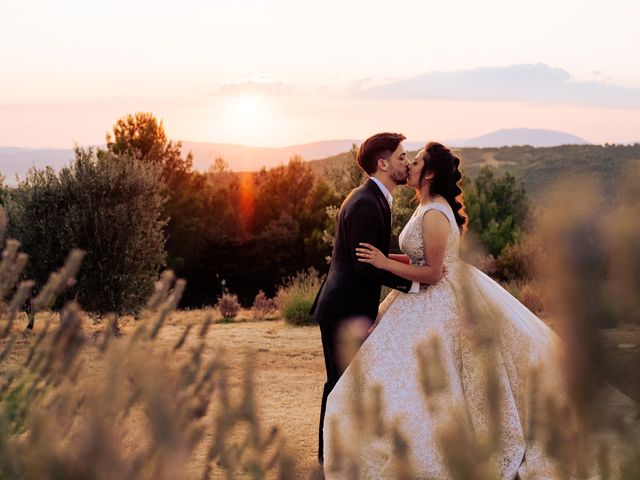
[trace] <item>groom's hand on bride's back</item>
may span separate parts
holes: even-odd
[[[367,263],[377,268],[381,269],[385,269],[386,262],[390,260],[379,250],[379,249],[372,245],[368,243],[364,242],[360,242],[359,247],[355,249],[357,257],[359,262]]]

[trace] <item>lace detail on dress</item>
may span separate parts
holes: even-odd
[[[458,227],[452,210],[449,205],[445,205],[435,202],[419,206],[401,232],[399,238],[399,244],[402,252],[408,255],[413,265],[424,265],[426,261],[424,253],[424,239],[422,229],[422,220],[425,214],[431,210],[437,210],[443,213],[449,221],[450,225],[450,232],[445,252],[444,263],[448,270],[454,267],[455,262],[457,262],[460,243],[460,232]]]

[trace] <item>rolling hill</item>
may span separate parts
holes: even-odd
[[[613,195],[617,191],[619,179],[630,168],[640,168],[640,142],[630,145],[570,145],[540,148],[529,146],[522,146],[491,148],[454,148],[453,150],[461,159],[462,170],[464,175],[474,179],[482,167],[490,167],[498,176],[507,171],[522,181],[529,195],[535,196],[556,180],[564,178],[575,178],[580,175],[592,175],[601,181],[608,195]],[[309,162],[311,168],[317,175],[324,175],[326,169],[333,167],[343,162],[352,162],[350,154],[346,152],[323,159]],[[414,150],[409,152],[410,156],[418,152]]]

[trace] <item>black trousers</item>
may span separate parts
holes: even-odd
[[[327,379],[324,385],[321,406],[319,429],[319,436],[318,459],[321,464],[324,460],[323,437],[323,428],[325,416],[327,400],[328,396],[342,375],[346,367],[343,363],[345,359],[340,359],[338,348],[340,331],[344,324],[349,322],[347,318],[344,321],[329,325],[320,324],[321,334],[323,349]],[[370,319],[368,324],[372,324]]]
[[[323,390],[319,428],[319,436],[318,459],[321,464],[323,461],[323,427],[326,409],[326,405],[328,396],[333,389],[344,370],[340,368],[340,364],[337,355],[337,346],[339,330],[339,325],[334,324],[332,325],[320,325],[321,334],[325,364],[327,379]]]

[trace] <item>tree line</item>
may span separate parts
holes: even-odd
[[[206,173],[193,170],[191,153],[184,154],[181,143],[168,139],[161,122],[149,113],[137,113],[119,119],[106,137],[106,148],[76,148],[74,160],[58,173],[49,168],[40,171],[32,169],[16,188],[3,187],[2,202],[9,216],[9,236],[18,239],[31,258],[24,275],[36,281],[36,290],[63,261],[71,248],[82,248],[87,253],[76,283],[59,303],[74,297],[89,312],[137,313],[154,287],[159,270],[167,267],[188,281],[181,307],[198,307],[214,304],[224,290],[234,291],[243,304],[250,304],[260,289],[270,297],[286,279],[313,266],[320,274],[327,271],[336,212],[349,191],[365,179],[354,160],[355,146],[346,161],[336,164],[317,176],[303,159],[295,157],[279,167],[247,173],[232,172],[223,158],[215,159]],[[504,248],[518,241],[528,207],[523,185],[508,173],[498,177],[486,169],[465,185],[471,229],[476,229],[488,251],[498,257]],[[394,211],[395,239],[414,207],[409,189],[399,189]]]

